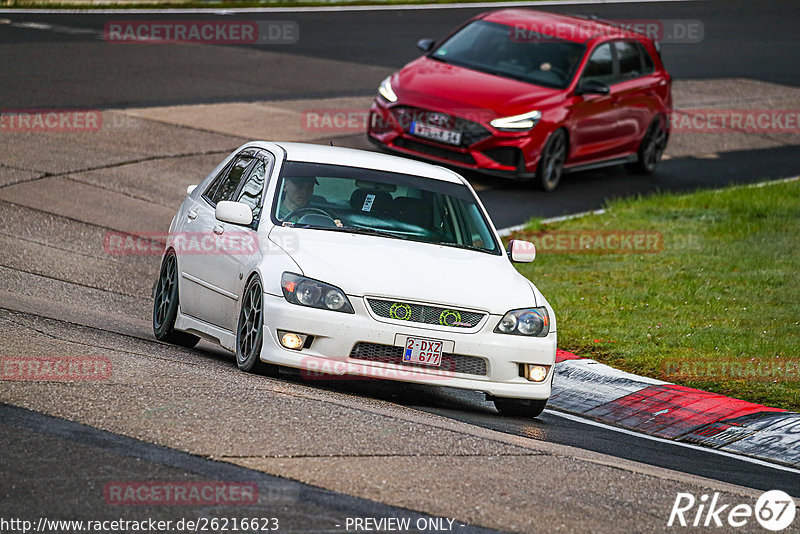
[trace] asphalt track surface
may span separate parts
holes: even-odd
[[[69,518],[73,520],[118,520],[141,521],[144,517],[159,521],[199,520],[223,517],[277,519],[280,532],[341,532],[349,517],[379,517],[406,518],[414,525],[426,525],[429,520],[440,520],[427,515],[337,493],[222,462],[217,462],[9,405],[0,404],[0,446],[5,451],[3,471],[15,487],[12,498],[7,494],[3,500],[2,518],[21,518],[37,524],[39,518]],[[187,511],[176,511],[174,506],[156,505],[104,507],[96,489],[115,477],[131,477],[141,480],[179,480],[183,482],[216,481],[239,481],[257,485],[259,502],[234,513],[226,506],[193,506]],[[459,533],[487,533],[495,531],[469,525],[457,524]]]
[[[420,410],[506,433],[577,447],[618,457],[761,490],[781,489],[791,494],[797,493],[799,473],[795,470],[786,471],[752,463],[744,459],[720,455],[713,452],[650,440],[644,437],[614,431],[566,418],[549,409],[535,420],[509,417],[499,417],[491,402],[487,402],[480,393],[453,389],[414,385],[378,385],[357,381],[344,385],[339,380],[326,384],[334,391],[346,391],[381,398]]]
[[[456,9],[317,12],[239,13],[220,17],[207,14],[116,15],[112,14],[40,14],[4,12],[2,17],[17,21],[52,24],[61,28],[51,31],[28,27],[0,26],[0,43],[35,44],[39,50],[48,50],[48,44],[86,45],[80,49],[95,52],[76,57],[74,49],[66,46],[33,64],[27,61],[24,49],[0,59],[4,72],[15,72],[15,77],[4,77],[0,83],[3,107],[113,107],[331,96],[330,79],[305,72],[302,91],[288,85],[287,77],[293,73],[291,64],[272,65],[267,57],[260,63],[257,56],[245,56],[249,61],[217,61],[218,56],[207,47],[171,45],[145,47],[122,45],[99,47],[105,22],[125,20],[193,20],[228,19],[297,21],[301,37],[296,44],[245,46],[247,52],[277,53],[397,69],[420,55],[414,43],[422,37],[441,38],[465,20],[488,9],[465,8]],[[675,79],[749,78],[786,85],[800,86],[800,61],[795,54],[798,38],[795,25],[800,18],[800,5],[791,0],[747,1],[726,1],[546,6],[541,9],[619,20],[696,20],[702,23],[705,32],[700,44],[665,43],[661,53],[666,66]],[[373,95],[380,80],[351,79],[334,93],[353,95]]]
[[[215,102],[373,95],[382,77],[419,55],[414,43],[421,37],[440,38],[460,23],[485,9],[463,8],[459,9],[242,13],[222,15],[204,14],[40,14],[7,12],[0,15],[14,24],[0,24],[0,44],[14,44],[0,58],[0,71],[15,75],[0,77],[0,105],[4,108],[110,108]],[[542,9],[619,20],[686,20],[702,22],[703,40],[699,43],[665,43],[661,54],[675,81],[741,78],[800,88],[800,59],[792,51],[800,48],[796,25],[800,17],[800,4],[791,0],[735,1],[684,2],[547,6]],[[794,176],[800,172],[797,146],[780,145],[726,152],[712,159],[682,157],[663,162],[653,177],[629,176],[622,167],[568,175],[556,191],[548,195],[512,181],[495,178],[480,195],[499,228],[525,222],[530,216],[549,217],[601,208],[606,200],[659,191],[684,191]],[[103,26],[110,21],[155,19],[182,20],[237,19],[266,21],[289,20],[298,23],[301,38],[295,44],[247,46],[137,45],[103,43]],[[294,58],[319,60],[316,73]],[[340,71],[341,65],[364,67]]]
[[[103,15],[0,14],[0,18],[46,24],[62,31],[46,31],[30,27],[0,25],[0,44],[13,44],[14,53],[0,55],[0,71],[15,75],[0,77],[0,104],[4,108],[60,107],[81,108],[115,108],[131,106],[371,94],[379,80],[367,76],[345,80],[333,89],[324,77],[304,76],[302,91],[293,84],[292,55],[356,63],[373,67],[397,68],[417,55],[413,43],[418,37],[439,36],[480,9],[330,13],[246,14],[248,18],[267,20],[290,18],[299,22],[304,38],[292,46],[230,47],[165,46],[151,47],[103,46],[97,35],[107,20],[137,18],[147,20],[153,16]],[[702,45],[664,45],[663,56],[675,78],[707,79],[741,77],[800,87],[798,59],[790,52],[800,48],[796,27],[800,14],[798,2],[687,2],[683,3],[570,6],[553,10],[623,19],[699,19],[706,27]],[[501,418],[479,396],[445,389],[423,388],[385,388],[363,383],[319,383],[318,387],[386,400],[499,431],[564,444],[757,489],[781,489],[797,493],[797,474],[693,449],[687,449],[572,421],[547,412],[535,422]],[[729,152],[714,160],[680,159],[664,162],[653,181],[633,180],[618,169],[575,175],[553,194],[542,195],[512,183],[500,183],[480,194],[499,227],[533,215],[543,217],[601,207],[604,199],[665,189],[684,190],[796,175],[800,170],[797,147],[788,147]],[[27,450],[16,446],[18,463],[5,455],[4,466],[24,466],[56,447],[66,452],[58,467],[78,478],[85,476],[98,452],[118,438],[71,426],[66,422],[43,421],[40,416],[2,407],[2,425],[18,428],[24,424],[34,427],[16,441],[29,443]],[[213,478],[213,469],[235,469],[227,466],[210,467],[194,457],[177,459],[176,452],[167,450],[129,468],[150,474],[160,465]],[[313,505],[347,508],[358,513],[390,513],[377,504],[324,493]],[[30,477],[30,486],[46,487],[51,481],[20,471],[16,474]],[[4,430],[2,447],[10,451],[12,434]],[[174,18],[208,19],[206,15],[168,15]],[[276,69],[272,64],[276,53],[285,58]],[[318,526],[299,522],[310,530]],[[259,53],[270,61],[258,62]],[[308,509],[308,518],[319,511]],[[191,470],[181,461],[193,462]]]

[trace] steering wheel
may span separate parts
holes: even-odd
[[[527,72],[527,74],[535,78],[542,79],[542,74],[546,75],[546,78],[550,78],[550,75],[554,75],[562,80],[566,80],[567,76],[565,71],[557,67],[552,66],[545,70],[544,70],[539,67],[537,67]]]
[[[323,215],[329,218],[333,221],[337,218],[335,214],[323,209],[315,207],[302,207],[294,210],[288,214],[284,217],[284,221],[287,221],[293,217],[299,215],[304,215],[307,213],[315,213]]]
[[[565,71],[559,68],[555,67],[551,67],[549,71],[561,77],[562,80],[567,80],[567,75]]]

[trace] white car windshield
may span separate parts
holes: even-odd
[[[476,250],[499,255],[502,251],[472,192],[464,185],[391,172],[327,164],[287,161],[283,167],[272,212],[273,221],[279,225],[370,234]]]

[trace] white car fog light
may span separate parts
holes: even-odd
[[[280,331],[278,332],[281,345],[288,349],[295,350],[300,350],[303,348],[307,336],[303,334],[299,334],[290,332],[284,332]]]
[[[548,372],[548,367],[539,365],[526,365],[526,378],[531,381],[536,382],[541,382],[545,380],[547,376]]]

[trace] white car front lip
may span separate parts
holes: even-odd
[[[328,373],[354,375],[481,391],[499,397],[535,399],[549,398],[556,347],[556,333],[552,332],[545,338],[532,338],[493,333],[494,327],[501,317],[492,314],[475,333],[464,333],[454,329],[431,328],[417,323],[400,325],[377,321],[371,317],[363,298],[349,297],[356,314],[346,314],[291,304],[281,297],[264,294],[264,338],[261,355],[263,361],[310,371],[324,371]],[[350,358],[351,352],[357,342],[394,346],[398,334],[435,338],[454,342],[454,354],[482,358],[486,363],[486,376],[455,372],[434,368],[412,366]],[[315,336],[311,347],[300,351],[285,349],[278,342],[278,330],[302,333]],[[551,366],[551,372],[543,383],[533,383],[519,376],[519,363],[533,363]]]

